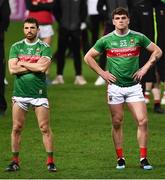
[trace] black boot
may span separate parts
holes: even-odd
[[[154,112],[160,114],[164,114],[165,112],[165,110],[160,107],[160,103],[155,103],[154,106]]]

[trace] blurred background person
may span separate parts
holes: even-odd
[[[87,6],[84,0],[56,0],[53,12],[57,21],[58,21],[58,38],[57,53],[56,58],[57,56],[57,75],[53,81],[52,80],[52,84],[64,84],[63,74],[65,63],[65,53],[67,48],[71,49],[72,51],[74,63],[75,73],[75,77],[74,84],[81,85],[83,85],[87,83],[87,82],[82,75],[82,64],[80,51],[81,47],[80,48],[81,29],[80,31],[81,23],[85,22],[87,14]]]
[[[158,77],[159,85],[160,83],[160,81],[163,85],[163,95],[161,99],[161,104],[164,105],[165,105],[165,42],[165,35],[164,37],[165,28],[164,24],[165,20],[165,1],[163,0],[153,0],[154,9],[155,13],[156,24],[157,38],[157,42],[158,46],[162,49],[163,53],[163,57],[161,59],[159,63],[157,63],[157,67]]]
[[[32,17],[38,20],[39,24],[40,31],[38,36],[45,42],[50,45],[51,45],[53,34],[54,36],[54,31],[52,26],[54,19],[53,13],[52,12],[54,4],[54,0],[25,0],[26,4],[27,12],[27,17]],[[47,82],[49,85],[50,81],[48,76],[49,72],[48,69],[46,73],[47,78]]]
[[[101,18],[97,10],[97,6],[98,0],[84,0],[84,4],[85,2],[87,5],[87,16],[85,22],[82,22],[80,27],[81,31],[81,45],[83,53],[84,56],[90,48],[97,40],[99,36],[101,20]]]
[[[152,0],[140,0],[132,1],[134,0],[130,1],[129,2],[129,8],[131,5],[130,11],[131,9],[131,23],[130,25],[131,29],[141,32],[148,36],[153,42],[157,43],[160,48],[164,51],[165,48],[163,43],[165,38],[162,36],[164,36],[162,32],[164,32],[165,28],[163,27],[163,23],[165,19],[165,12],[163,8],[164,4],[161,1],[157,0],[156,1]],[[150,102],[150,92],[152,91],[154,102],[154,112],[162,114],[163,113],[165,113],[164,109],[161,108],[160,101],[161,101],[160,82],[165,82],[165,75],[164,68],[165,70],[164,52],[163,55],[158,63],[149,70],[142,80],[144,94],[145,96],[145,102],[148,103]],[[149,56],[149,53],[144,49],[142,49],[140,57],[140,67],[142,67],[146,62]],[[147,26],[146,24],[147,21]]]
[[[88,14],[88,21],[87,19],[88,27],[89,31],[91,35],[90,42],[90,46],[93,46],[98,39],[99,38],[100,28],[101,21],[103,20],[100,15],[97,9],[98,0],[87,0]]]
[[[88,31],[89,29],[88,28],[87,19],[88,21],[87,8],[86,11],[86,19],[85,17],[84,22],[82,22],[80,26],[81,34],[81,47],[83,54],[84,56],[90,48],[89,36]],[[88,4],[87,5],[87,0],[84,0],[85,5],[86,3],[86,8]]]
[[[0,0],[0,74],[1,72],[0,79],[0,116],[4,115],[7,108],[7,103],[5,99],[5,86],[4,82],[5,76],[5,51],[4,47],[5,35],[5,30],[6,32],[9,25],[10,19],[9,21],[10,14],[10,10],[9,1],[7,0]]]

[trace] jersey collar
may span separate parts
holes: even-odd
[[[118,37],[123,37],[128,35],[130,31],[130,30],[129,28],[127,33],[122,35],[117,33],[117,31],[115,30],[113,31],[115,35],[120,36]]]
[[[35,42],[31,43],[30,43],[26,41],[28,40],[24,39],[25,44],[26,44],[31,46],[36,44],[40,41],[39,40],[38,38]]]

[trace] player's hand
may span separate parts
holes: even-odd
[[[140,82],[145,74],[146,74],[147,70],[146,70],[143,68],[139,69],[133,76],[133,77],[136,82]]]
[[[17,64],[19,66],[23,66],[24,61],[23,63],[23,61],[18,61]]]
[[[115,83],[116,81],[116,77],[108,71],[103,71],[103,73],[101,75],[104,80],[109,84],[111,83]]]

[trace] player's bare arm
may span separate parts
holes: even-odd
[[[20,74],[28,72],[28,69],[24,67],[22,67],[21,64],[20,66],[18,62],[19,62],[17,58],[11,58],[13,59],[9,59],[8,64],[8,66],[10,74]]]
[[[162,55],[162,51],[156,44],[152,43],[146,48],[146,49],[151,52],[151,55],[149,59],[145,65],[134,74],[134,76],[133,76],[136,81],[140,81],[142,78],[147,72],[156,62]]]
[[[46,57],[41,57],[36,63],[24,62],[25,61],[20,62],[20,65],[25,68],[29,70],[29,71],[36,72],[41,72],[43,73],[44,71],[45,73],[51,63],[50,58]]]
[[[84,60],[90,67],[92,69],[99,75],[109,83],[114,82],[116,81],[116,77],[112,74],[107,71],[104,71],[97,63],[95,59],[96,57],[100,55],[100,53],[93,48],[91,48],[87,53],[84,58]]]

